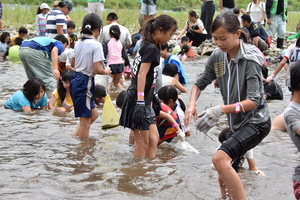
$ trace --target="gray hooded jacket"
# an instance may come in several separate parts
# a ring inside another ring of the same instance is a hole
[[[262,54],[254,45],[244,44],[241,40],[240,44],[240,48],[235,59],[228,61],[227,58],[227,53],[222,52],[220,49],[215,49],[205,66],[204,72],[199,75],[195,84],[200,90],[204,90],[213,80],[218,79],[219,84],[223,100],[225,105],[232,104],[248,99],[252,101],[257,105],[256,109],[250,111],[237,113],[231,113],[227,114],[228,122],[231,129],[234,132],[247,123],[259,123],[266,122],[270,117],[266,101],[263,95],[264,93],[262,81],[262,76],[261,67],[263,64],[263,59]]]

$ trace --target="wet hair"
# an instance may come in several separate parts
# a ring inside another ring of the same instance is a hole
[[[236,14],[240,14],[240,8],[236,7],[233,9],[233,13]]]
[[[190,48],[190,46],[186,44],[181,47],[181,51],[177,53],[180,55],[184,55],[187,51],[188,52]]]
[[[101,85],[95,85],[94,94],[94,101],[96,102],[95,98],[102,98],[107,96],[107,93],[105,87]]]
[[[155,31],[160,30],[163,32],[166,32],[172,29],[174,29],[174,31],[178,28],[176,20],[170,16],[165,14],[163,14],[153,19],[149,19],[145,24],[143,28],[143,42],[146,43],[155,43],[155,42],[152,35]]]
[[[76,26],[75,23],[73,22],[75,21],[67,21],[67,29],[70,28],[74,28],[75,30]]]
[[[224,128],[221,132],[218,137],[219,142],[222,143],[227,139],[228,131],[229,133],[229,128]]]
[[[61,35],[56,35],[54,38],[54,39],[59,41],[63,44],[68,44],[69,42],[69,41],[65,36],[60,34]]]
[[[106,20],[109,21],[117,21],[118,19],[118,17],[116,13],[112,12],[108,14]]]
[[[10,37],[10,34],[7,32],[3,32],[0,37],[0,39],[1,43],[5,43],[5,39],[8,37]]]
[[[168,63],[168,65],[167,63],[163,69],[162,74],[164,75],[174,77],[177,73],[178,75],[178,70],[177,66],[171,63]]]
[[[240,30],[240,23],[237,17],[231,12],[225,12],[218,15],[213,22],[211,28],[213,34],[218,28],[222,27],[228,32],[234,34],[239,30]],[[241,30],[241,33],[240,38],[243,39],[244,42],[247,43],[247,38],[245,33]]]
[[[242,20],[247,22],[250,23],[252,22],[251,19],[250,15],[246,14],[242,15],[241,18]]]
[[[18,31],[19,34],[23,34],[21,33],[26,34],[28,33],[28,30],[24,27],[20,27]]]
[[[23,86],[23,93],[27,99],[31,102],[33,102],[36,95],[38,95],[40,92],[40,88],[42,88],[45,92],[46,90],[46,88],[44,83],[40,78],[32,77],[34,78],[30,78]]]
[[[175,103],[177,99],[179,102],[180,106],[184,113],[186,109],[186,108],[183,101],[179,98],[178,99],[178,94],[177,90],[174,86],[170,85],[167,85],[159,89],[158,94],[159,99],[166,103],[167,105],[170,99],[171,100]]]
[[[71,80],[72,77],[75,71],[70,69],[68,69],[66,70],[62,73],[60,78],[57,83],[57,89],[61,102],[63,102],[66,96],[66,90],[63,85],[62,81],[66,82]]]
[[[82,23],[82,27],[81,34],[92,35],[93,35],[92,31],[101,27],[102,26],[102,22],[100,17],[97,15],[93,13],[90,13],[85,16]],[[87,39],[86,37],[83,37],[82,40]]]
[[[21,37],[16,37],[15,40],[15,44],[17,45],[21,45],[23,40],[23,38]]]
[[[264,65],[261,67],[263,78],[265,78],[265,80],[268,76],[268,67]]]
[[[165,49],[169,50],[169,46],[167,42],[166,44],[161,44],[160,47],[161,50],[165,50]]]
[[[193,17],[198,19],[199,17],[197,13],[193,10],[190,10],[192,11],[188,11],[190,12],[188,13],[190,17]]]
[[[290,82],[292,94],[295,91],[299,91],[300,89],[300,60],[297,60],[297,62],[291,64],[290,69]]]
[[[190,38],[186,36],[183,36],[181,39],[181,43],[186,42],[190,42]]]
[[[124,91],[120,92],[116,99],[116,105],[118,108],[122,108],[123,104],[127,91],[126,90],[122,90]]]
[[[120,29],[118,25],[112,25],[111,27],[110,25],[109,34],[115,38],[117,40],[119,40],[121,32],[120,33]]]

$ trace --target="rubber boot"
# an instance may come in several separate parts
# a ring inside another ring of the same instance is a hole
[[[282,49],[283,47],[283,45],[284,39],[278,38],[277,39],[277,48],[278,48]]]

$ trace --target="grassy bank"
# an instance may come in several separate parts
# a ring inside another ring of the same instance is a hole
[[[199,10],[202,4],[201,0],[157,0],[157,4],[159,9],[166,10],[171,10],[174,8],[181,6],[185,7],[188,9],[197,9]],[[131,1],[125,0],[107,0],[105,4],[106,9],[107,8],[114,9],[137,9],[139,8],[140,0],[135,0]],[[24,0],[14,0],[13,3],[23,5],[37,5],[42,4],[40,0],[30,0],[32,1]],[[288,6],[290,11],[300,11],[300,1],[298,0],[289,0]],[[252,1],[250,0],[244,1],[246,0],[236,0],[236,3],[238,7],[245,8]],[[75,6],[80,6],[87,7],[87,0],[73,0]],[[44,0],[43,2],[47,3],[51,6],[54,0]],[[13,2],[10,0],[2,0],[2,3],[7,4]],[[216,7],[219,8],[219,0],[215,0]]]
[[[28,25],[26,24],[33,25],[33,27],[28,29],[34,30],[36,26],[34,26],[37,7],[35,6],[8,6],[4,4],[3,13],[3,18],[2,16],[4,28],[8,26],[12,26],[17,29],[21,26]],[[136,32],[139,28],[138,20],[139,14],[139,9],[128,9],[116,8],[114,9],[106,9],[103,14],[104,18],[108,13],[112,11],[117,13],[119,17],[121,24],[129,28],[131,33]],[[164,13],[168,14],[176,19],[178,23],[180,31],[182,29],[187,19],[187,12],[177,12],[158,10],[157,15]],[[77,6],[69,15],[76,24],[79,28],[83,18],[87,13],[87,9],[81,6]],[[300,18],[300,12],[290,12],[288,19],[287,31],[294,31],[297,24]]]

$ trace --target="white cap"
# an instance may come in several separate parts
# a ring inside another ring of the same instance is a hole
[[[50,8],[47,3],[42,3],[40,6],[41,11],[43,9],[49,9],[50,11]]]

